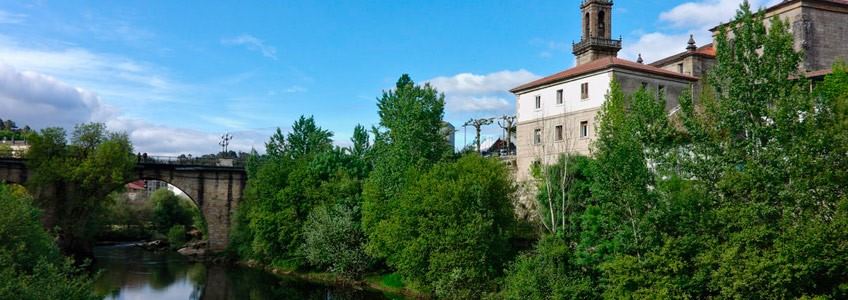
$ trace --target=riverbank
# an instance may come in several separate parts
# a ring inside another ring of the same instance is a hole
[[[333,273],[317,272],[309,272],[305,273],[294,270],[270,266],[258,262],[253,260],[235,262],[239,265],[264,271],[282,277],[288,277],[326,285],[331,285],[349,287],[359,289],[366,289],[385,293],[395,297],[402,297],[406,299],[432,299],[432,295],[406,287],[401,287],[391,286],[384,283],[384,275],[373,275],[367,276],[362,280],[354,280],[343,278]]]

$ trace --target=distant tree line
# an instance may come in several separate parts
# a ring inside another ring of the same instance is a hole
[[[6,141],[15,140],[24,140],[27,134],[28,134],[34,131],[26,124],[23,128],[19,128],[15,121],[8,119],[4,120],[0,117],[0,140],[8,140]]]

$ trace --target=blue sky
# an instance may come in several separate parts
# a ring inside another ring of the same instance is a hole
[[[214,152],[217,148],[216,137],[226,131],[235,133],[234,149],[261,148],[275,126],[285,129],[300,115],[314,115],[320,125],[335,132],[338,145],[346,143],[355,124],[377,124],[376,98],[405,72],[418,82],[431,82],[447,95],[446,119],[458,126],[471,117],[497,116],[514,112],[514,98],[506,91],[515,85],[574,66],[570,42],[580,38],[578,1],[288,1],[279,3],[204,1],[0,1],[0,6],[0,118],[12,118],[22,124],[71,127],[75,122],[104,121],[114,130],[128,131],[139,151],[163,154]],[[694,33],[700,45],[709,42],[707,28],[729,18],[741,0],[648,1],[616,0],[612,32],[624,38],[624,48],[619,56],[632,59],[640,52],[649,62],[683,50],[689,33]],[[485,133],[494,137],[499,133],[494,125]],[[755,6],[766,5],[767,0],[751,1]],[[456,141],[464,141],[460,130]]]

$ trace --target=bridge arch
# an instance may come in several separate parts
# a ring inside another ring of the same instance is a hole
[[[148,160],[137,163],[133,175],[126,179],[130,182],[137,180],[157,180],[169,183],[181,190],[196,204],[206,222],[208,237],[208,248],[213,251],[223,251],[228,247],[229,235],[235,211],[242,198],[247,179],[246,171],[242,167],[232,166],[203,165],[181,162],[154,160]],[[25,160],[16,158],[0,158],[0,182],[25,184],[30,175],[27,169]]]
[[[236,208],[242,197],[247,178],[244,169],[230,167],[208,166],[193,166],[166,164],[153,162],[137,164],[133,180],[159,180],[170,184],[183,191],[197,206],[206,222],[208,234],[209,248],[213,251],[224,251],[228,245],[233,216]]]

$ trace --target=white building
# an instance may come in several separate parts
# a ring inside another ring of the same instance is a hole
[[[563,152],[591,155],[591,143],[594,139],[597,125],[596,116],[606,99],[611,81],[617,80],[625,92],[633,92],[643,87],[665,97],[669,111],[678,106],[678,96],[700,79],[688,74],[649,65],[617,58],[617,54],[621,47],[621,40],[611,40],[612,0],[584,0],[580,5],[583,22],[583,38],[573,45],[577,66],[509,90],[516,95],[517,123],[517,180],[522,181],[530,178],[530,166],[534,163],[553,163]]]

